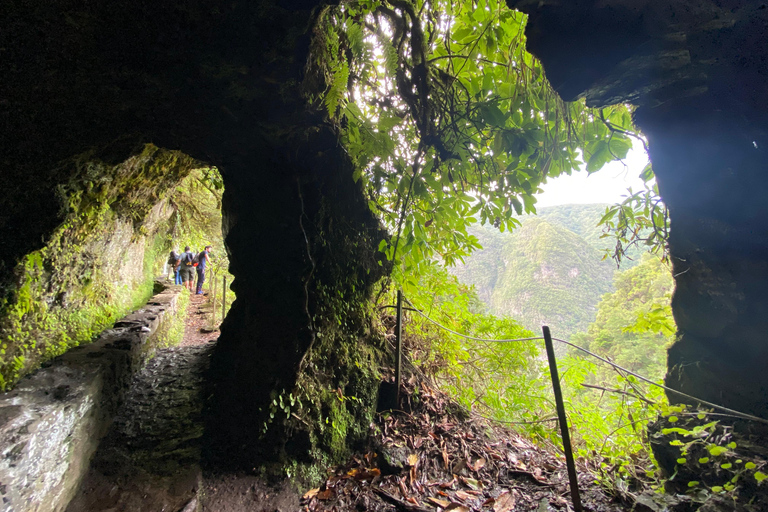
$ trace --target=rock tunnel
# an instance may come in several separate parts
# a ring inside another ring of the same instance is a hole
[[[243,467],[256,457],[276,460],[305,453],[317,442],[301,428],[258,436],[275,393],[295,387],[298,373],[314,366],[305,356],[310,347],[333,355],[327,368],[313,368],[330,389],[351,385],[375,397],[375,378],[356,368],[354,361],[375,356],[365,317],[359,310],[386,269],[377,256],[376,246],[385,234],[369,210],[360,188],[351,180],[353,165],[317,100],[325,79],[308,64],[313,44],[312,25],[321,6],[314,1],[210,2],[172,2],[118,1],[89,3],[56,0],[44,3],[6,2],[2,7],[0,109],[3,130],[0,232],[3,242],[0,280],[5,294],[14,286],[13,269],[61,220],[54,197],[56,186],[67,178],[60,162],[89,151],[97,161],[113,165],[141,152],[147,142],[220,168],[227,187],[223,203],[226,241],[239,297],[226,321],[212,361],[208,418],[218,426],[208,438],[208,459],[215,465]],[[762,2],[692,1],[510,2],[509,6],[529,14],[529,50],[542,60],[551,83],[566,101],[585,96],[591,106],[630,102],[638,106],[635,120],[647,138],[659,186],[672,220],[670,247],[677,286],[672,305],[681,338],[669,351],[668,386],[752,414],[768,417],[768,346],[764,338],[768,325],[768,176],[768,115],[768,10]],[[343,330],[330,329],[341,315],[347,325]]]

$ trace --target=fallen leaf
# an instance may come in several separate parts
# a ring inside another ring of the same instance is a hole
[[[468,464],[468,465],[472,470],[476,472],[483,468],[485,464],[485,460],[486,459],[480,458],[472,465]]]
[[[419,460],[418,454],[414,453],[408,455],[407,462],[409,466],[415,466],[418,464],[418,460]]]
[[[537,468],[534,469],[533,474],[534,478],[539,481],[544,483],[548,483],[548,481],[542,474],[542,473],[541,469],[537,467]]]
[[[429,497],[428,496],[427,501],[437,506],[444,508],[448,507],[451,503],[451,502],[444,500],[438,499],[433,497]]]
[[[381,473],[378,468],[374,468],[364,471],[359,471],[352,475],[355,479],[355,480],[360,481],[371,480],[380,475]]]
[[[320,490],[319,488],[315,488],[307,491],[302,497],[302,499],[307,500],[312,498],[318,494]]]
[[[470,512],[470,509],[466,506],[454,503],[451,503],[448,507],[444,508],[445,512]]]
[[[417,506],[419,506],[420,505],[418,501],[414,498],[412,497],[410,497],[405,500]]]
[[[452,473],[457,474],[461,472],[467,465],[467,462],[463,459],[461,459],[453,466],[452,470],[451,468]]]
[[[451,481],[447,482],[440,483],[439,486],[441,488],[445,489],[452,488],[454,485],[456,481],[455,476]]]
[[[466,492],[460,490],[455,492],[455,494],[457,498],[464,500],[473,500],[474,496]]]
[[[478,490],[482,488],[482,483],[475,479],[471,478],[467,478],[461,477],[462,482],[466,485],[470,487],[471,489]]]
[[[332,499],[334,494],[332,490],[330,489],[326,489],[325,491],[319,492],[316,497],[320,500],[327,500]]]
[[[408,495],[407,489],[405,483],[405,477],[404,477],[398,480],[398,482],[399,488],[403,497],[407,497]]]
[[[504,492],[496,498],[493,508],[493,512],[508,512],[513,510],[516,501],[514,495],[508,492]]]

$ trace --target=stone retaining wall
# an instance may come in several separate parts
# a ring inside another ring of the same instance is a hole
[[[44,367],[20,381],[14,390],[0,395],[0,512],[44,512],[64,510],[74,494],[102,437],[106,434],[134,374],[148,358],[152,357],[162,335],[183,311],[182,288],[174,285],[153,296],[146,306],[118,321],[112,329],[105,330],[93,343],[76,348],[53,360]]]

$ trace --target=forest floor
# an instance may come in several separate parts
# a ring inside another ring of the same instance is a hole
[[[403,387],[407,397],[403,411],[392,411],[379,414],[370,442],[370,449],[351,458],[347,464],[330,469],[328,478],[321,487],[306,492],[302,498],[302,510],[312,512],[342,510],[437,512],[443,511],[464,512],[486,510],[496,512],[519,511],[574,511],[565,463],[561,456],[543,449],[511,430],[500,427],[480,418],[471,418],[448,397],[423,382],[411,380]],[[629,510],[606,495],[589,474],[581,472],[578,477],[583,510],[597,512]]]

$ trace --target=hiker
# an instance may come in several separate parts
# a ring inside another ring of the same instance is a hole
[[[180,257],[180,274],[182,282],[185,288],[187,288],[189,292],[193,292],[195,268],[194,265],[195,256],[191,251],[189,246],[185,246],[184,252]]]
[[[196,294],[203,294],[202,286],[205,280],[205,271],[208,264],[210,264],[210,259],[209,255],[213,246],[207,245],[197,256],[197,283]]]
[[[166,270],[165,272],[167,280],[171,280],[172,273],[174,277],[174,283],[177,285],[181,284],[181,279],[179,273],[180,256],[178,248],[174,248],[170,253],[168,259],[166,263]]]

